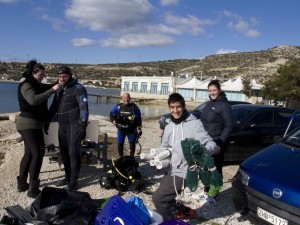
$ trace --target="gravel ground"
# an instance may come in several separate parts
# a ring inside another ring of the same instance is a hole
[[[0,140],[1,152],[5,154],[0,170],[0,177],[1,181],[0,186],[1,197],[0,202],[0,216],[2,217],[5,213],[4,207],[15,205],[19,205],[25,208],[31,204],[33,199],[27,197],[25,193],[18,193],[16,190],[16,178],[18,174],[19,163],[22,156],[24,147],[19,135],[15,129],[15,124],[13,121],[6,119],[7,114],[0,116]],[[191,225],[202,224],[208,225],[229,224],[239,224],[243,225],[260,224],[257,222],[250,222],[240,215],[235,209],[232,201],[231,186],[231,179],[238,169],[237,165],[224,167],[224,186],[217,199],[217,205],[204,205],[199,201],[192,200],[191,195],[194,194],[185,188],[184,195],[181,199],[187,205],[195,209],[199,218],[188,221]],[[102,188],[99,183],[99,179],[101,174],[105,173],[102,166],[93,161],[90,165],[83,164],[79,180],[79,191],[88,192],[94,199],[105,198],[119,193],[113,189],[107,190]],[[139,170],[144,178],[147,179],[148,187],[147,191],[137,194],[149,208],[155,209],[151,199],[151,194],[158,187],[160,178],[164,175],[165,170],[157,170],[149,165],[149,163],[142,161],[137,157],[140,165]],[[147,121],[143,122],[143,134],[140,140],[143,152],[148,152],[152,148],[159,147],[160,143],[161,130],[156,120],[154,121]],[[59,170],[57,163],[52,163],[45,156],[40,176],[41,182],[41,188],[48,186],[55,186],[64,176],[64,172]],[[116,138],[116,129],[110,123],[107,118],[99,116],[91,116],[91,119],[98,119],[100,124],[100,131],[107,133],[110,138]],[[113,143],[109,143],[110,150],[109,157],[111,157],[117,153],[110,148],[115,148]],[[127,192],[122,196],[125,200],[134,193]],[[203,188],[199,185],[199,191]],[[127,144],[124,148],[128,148]]]

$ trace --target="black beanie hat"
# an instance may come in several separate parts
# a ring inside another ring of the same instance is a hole
[[[58,71],[57,74],[58,75],[63,74],[67,74],[71,76],[69,77],[72,77],[72,73],[70,68],[67,66],[61,66]]]

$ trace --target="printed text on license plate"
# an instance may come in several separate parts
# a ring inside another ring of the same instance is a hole
[[[274,225],[288,225],[288,221],[269,212],[262,209],[258,207],[257,209],[257,213],[258,217],[259,217],[268,222]]]

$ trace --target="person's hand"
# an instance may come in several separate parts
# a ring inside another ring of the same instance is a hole
[[[51,88],[55,91],[59,91],[62,87],[62,85],[61,84],[57,84],[55,85]]]
[[[142,130],[139,126],[136,130],[137,134],[141,134],[142,132]]]
[[[44,133],[48,135],[48,132],[50,124],[49,123],[45,123],[44,126]]]
[[[215,153],[216,155],[220,153],[221,146],[222,148],[224,146],[224,142],[219,138],[213,141],[216,143]]]
[[[216,155],[220,153],[221,147],[218,145],[216,145],[215,150],[215,155]]]
[[[85,140],[86,136],[86,130],[81,130],[81,140]]]
[[[86,131],[87,123],[81,123],[81,140],[85,140],[86,136]]]
[[[115,121],[114,119],[112,123],[115,125],[117,125],[116,119]]]

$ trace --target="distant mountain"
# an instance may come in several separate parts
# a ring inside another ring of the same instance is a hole
[[[170,76],[172,71],[176,76],[189,74],[191,76],[195,76],[200,79],[206,79],[215,76],[224,80],[237,77],[237,76],[248,77],[262,83],[275,73],[280,66],[291,60],[300,59],[300,46],[293,46],[285,45],[279,46],[265,50],[252,52],[245,52],[225,54],[215,55],[208,56],[199,60],[195,59],[191,60],[182,59],[161,61],[153,62],[106,64],[89,65],[85,64],[75,64],[69,65],[72,69],[74,74],[82,80],[93,80],[93,82],[99,81],[99,85],[106,87],[120,87],[120,76]],[[24,63],[9,63],[1,62],[0,67],[0,78],[4,76],[9,78],[19,80],[24,68]],[[56,78],[56,72],[60,64],[46,64],[47,73],[48,77]]]
[[[291,60],[300,59],[300,47],[292,46],[280,46],[269,49],[261,51],[251,52],[236,53],[217,55],[209,56],[198,62],[196,64],[200,71],[203,71],[203,75],[206,77],[216,76],[221,77],[225,79],[233,78],[239,76],[245,77],[249,77],[258,81],[263,82],[271,76],[276,73],[277,69],[282,65]]]

